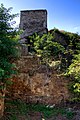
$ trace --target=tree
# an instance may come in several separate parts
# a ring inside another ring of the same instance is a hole
[[[4,108],[3,109],[4,105],[4,99],[6,87],[6,85],[11,83],[10,79],[12,75],[16,73],[16,67],[14,63],[13,65],[13,61],[17,56],[18,51],[17,46],[16,37],[17,33],[15,29],[12,26],[13,22],[11,21],[19,14],[11,14],[11,12],[12,8],[5,8],[3,4],[1,4],[0,7],[0,117],[2,117],[3,116]]]
[[[15,73],[15,64],[12,63],[13,59],[17,57],[17,50],[18,50],[16,46],[17,44],[15,40],[16,40],[16,36],[17,34],[16,30],[12,27],[12,23],[11,21],[19,14],[11,14],[11,12],[12,8],[5,8],[3,4],[1,4],[0,9],[0,83],[2,84],[2,83],[4,84],[9,83],[8,81],[11,76],[11,75]],[[1,85],[0,87],[2,90],[3,86]]]

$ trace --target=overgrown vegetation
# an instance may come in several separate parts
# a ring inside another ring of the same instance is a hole
[[[72,63],[67,70],[66,75],[70,77],[71,77],[71,87],[70,88],[71,90],[74,94],[75,98],[72,100],[76,101],[80,101],[80,54],[76,54],[78,55],[75,55],[73,61],[72,59]]]
[[[58,108],[56,107],[52,108],[45,106],[47,105],[39,104],[28,104],[30,103],[27,104],[23,102],[22,101],[17,99],[16,101],[15,99],[11,101],[7,101],[6,104],[6,108],[5,117],[4,115],[5,120],[18,120],[21,116],[25,116],[25,120],[27,118],[29,120],[30,118],[29,113],[31,113],[36,112],[34,113],[39,112],[40,112],[41,119],[42,118],[46,118],[44,119],[49,118],[52,116],[54,116],[54,118],[59,114],[63,115],[61,116],[66,116],[67,118],[71,120],[73,118],[74,114],[73,112],[68,110],[65,108]]]
[[[35,33],[34,35],[29,37],[30,41],[30,45],[29,46],[31,45],[31,52],[33,52],[39,56],[40,56],[42,63],[43,64],[53,65],[51,64],[54,63],[58,63],[55,61],[58,61],[59,65],[57,68],[59,70],[63,72],[64,72],[65,75],[72,79],[72,82],[70,82],[70,90],[73,91],[74,95],[75,96],[79,99],[78,100],[80,99],[80,37],[79,35],[75,33],[71,33],[63,31],[59,31],[59,30],[54,28],[54,29],[48,32],[48,34],[43,34],[45,35],[40,36]]]
[[[53,38],[52,34],[48,33],[49,34],[45,34],[42,36],[40,36],[35,33],[34,35],[29,37],[32,45],[32,51],[30,52],[36,52],[34,53],[41,57],[42,61],[42,62],[47,64],[53,60],[59,60],[60,59],[60,55],[64,53],[65,51],[64,45],[63,47],[60,43],[54,41]]]
[[[16,29],[13,28],[14,21],[13,23],[12,20],[19,14],[11,14],[11,12],[12,8],[5,8],[3,4],[1,4],[0,9],[0,82],[1,86],[0,84],[0,89],[5,89],[2,87],[6,84],[10,84],[11,82],[9,81],[9,77],[10,79],[12,75],[15,74],[16,71],[15,70],[16,67],[15,64],[13,64],[14,59],[17,58],[18,52],[16,39],[17,33]]]
[[[48,33],[41,36],[35,33],[33,36],[29,36],[30,42],[31,43],[27,45],[30,47],[30,51],[40,57],[41,61],[41,65],[42,64],[52,65],[54,63],[58,66],[57,69],[58,71],[62,71],[67,77],[71,78],[70,85],[69,84],[71,92],[72,90],[73,96],[73,100],[76,101],[80,101],[80,36],[77,34],[75,34],[63,31],[59,31],[58,29],[54,29],[48,32]],[[18,15],[16,14],[11,14],[11,8],[8,9],[3,6],[3,4],[1,4],[0,9],[0,90],[3,90],[5,85],[7,84],[11,84],[10,80],[12,76],[12,75],[16,73],[16,67],[14,63],[13,65],[13,61],[17,58],[18,54],[17,43],[16,41],[17,37],[17,33],[16,29],[13,28],[12,25],[14,22],[10,22]],[[48,108],[44,105],[37,105],[33,104],[27,105],[21,101],[16,100],[15,102],[14,99],[11,103],[9,100],[9,107],[7,107],[6,112],[10,113],[7,117],[7,119],[12,120],[17,120],[17,113],[20,115],[29,115],[27,114],[30,110],[35,111],[42,112],[45,118],[48,117],[50,117],[52,115],[62,114],[68,116],[66,117],[72,118],[73,114],[74,113],[64,110],[66,109],[52,108],[54,109]]]

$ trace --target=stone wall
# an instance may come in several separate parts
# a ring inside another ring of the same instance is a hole
[[[8,88],[9,94],[10,95],[14,98],[19,98],[27,102],[36,102],[36,103],[38,102],[48,104],[55,104],[53,103],[57,104],[65,101],[69,98],[68,86],[67,88],[68,84],[68,80],[61,75],[56,72],[53,68],[49,68],[49,67],[45,65],[41,65],[40,62],[39,58],[35,56],[21,56],[21,58],[16,62],[18,71],[19,71],[19,74],[13,77],[13,85]]]
[[[25,11],[21,11],[20,16],[20,29],[24,30],[23,31],[23,32],[20,36],[20,41],[19,41],[21,45],[22,49],[23,52],[25,48],[26,53],[23,54],[26,55],[31,51],[30,50],[31,46],[27,46],[27,45],[32,43],[30,41],[28,37],[29,36],[35,34],[33,33],[38,33],[39,35],[43,35],[43,34],[48,32],[47,27],[47,11],[45,10],[23,10]]]
[[[47,33],[47,11],[45,10],[24,10],[26,11],[21,11],[20,18],[20,29],[24,30],[23,34],[21,34],[21,39],[25,37],[29,36],[36,32],[39,33],[44,34],[42,33]]]

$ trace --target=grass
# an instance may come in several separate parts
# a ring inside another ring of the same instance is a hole
[[[18,120],[18,116],[17,118],[18,115],[24,116],[24,114],[27,118],[27,116],[30,111],[34,112],[38,112],[42,113],[45,119],[48,118],[50,118],[52,116],[58,116],[56,115],[60,114],[67,117],[67,118],[71,120],[72,119],[74,115],[72,111],[69,111],[64,108],[59,108],[53,107],[55,108],[46,107],[46,105],[40,104],[27,104],[23,102],[20,100],[15,100],[11,101],[7,101],[6,103],[6,106],[5,113],[9,113],[7,114],[6,114],[8,119],[5,120]]]

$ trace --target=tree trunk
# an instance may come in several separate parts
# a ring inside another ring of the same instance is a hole
[[[2,98],[3,96],[0,92],[0,119],[3,115],[4,111],[4,98]]]
[[[6,88],[4,86],[3,89],[0,90],[0,118],[3,116],[4,112],[4,102],[5,92]],[[1,87],[3,85],[1,84],[0,84]]]

